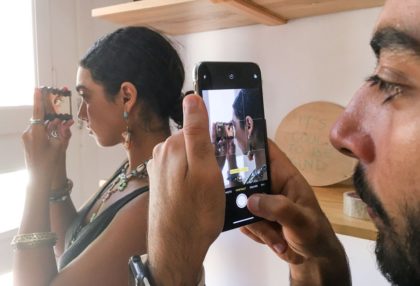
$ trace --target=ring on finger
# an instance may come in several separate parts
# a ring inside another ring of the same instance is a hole
[[[54,138],[58,138],[58,133],[56,129],[53,129],[50,133],[50,137]]]
[[[38,119],[30,118],[29,121],[30,125],[42,124],[44,123],[43,119]]]

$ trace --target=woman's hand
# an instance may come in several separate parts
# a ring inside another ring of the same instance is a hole
[[[52,108],[51,103],[46,102],[44,107],[41,89],[36,88],[34,94],[34,99],[33,114],[31,123],[27,130],[23,133],[22,138],[24,144],[26,164],[32,178],[48,177],[51,178],[57,171],[57,165],[61,159],[65,158],[65,153],[71,136],[70,127],[73,123],[73,119],[66,122],[56,119],[50,122],[44,122],[44,117],[47,109]]]
[[[223,169],[226,159],[226,155],[227,147],[226,140],[222,138],[218,140],[216,138],[216,123],[212,123],[211,136],[211,141],[214,147],[214,151],[216,158],[217,163],[221,171]]]
[[[226,157],[228,161],[229,169],[233,169],[237,168],[236,155],[236,146],[233,138],[230,138],[226,140],[226,148],[227,152],[226,153]]]

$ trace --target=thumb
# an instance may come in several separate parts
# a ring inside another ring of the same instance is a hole
[[[185,142],[187,159],[190,166],[194,163],[192,158],[206,159],[209,155],[214,156],[212,150],[212,146],[210,142],[209,127],[207,110],[201,97],[194,95],[189,95],[184,98],[183,103],[184,122],[183,131]]]

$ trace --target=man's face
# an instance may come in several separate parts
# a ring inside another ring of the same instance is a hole
[[[331,131],[331,142],[338,150],[359,160],[359,164],[354,176],[355,186],[362,199],[368,204],[370,214],[378,229],[378,237],[376,251],[378,263],[385,276],[396,285],[420,285],[420,0],[388,0],[377,24],[371,44],[378,60],[377,65],[372,74],[355,95],[350,103]]]

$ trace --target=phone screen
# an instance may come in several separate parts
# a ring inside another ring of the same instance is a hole
[[[267,161],[267,145],[266,124],[264,116],[261,82],[259,70],[255,64],[243,63],[230,63],[225,65],[226,68],[212,68],[211,65],[221,63],[205,63],[207,67],[201,76],[212,80],[197,81],[198,91],[202,96],[209,114],[209,129],[215,152],[216,159],[223,177],[226,197],[226,210],[224,231],[257,221],[259,218],[251,214],[247,208],[247,200],[253,193],[268,192],[270,188],[269,181],[269,165]]]

